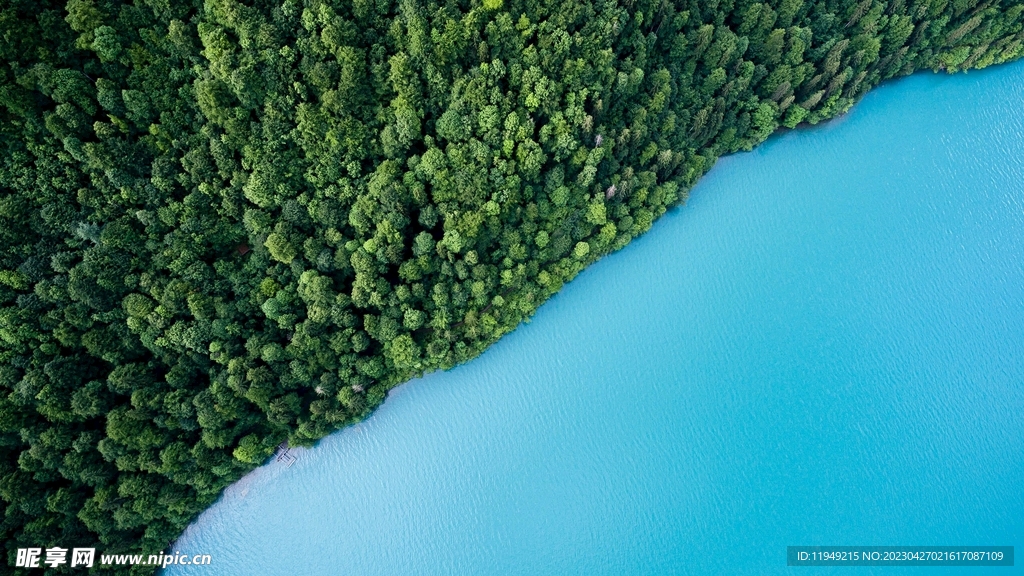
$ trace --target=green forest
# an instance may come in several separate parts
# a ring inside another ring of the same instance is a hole
[[[719,156],[751,149],[775,132],[841,115],[878,83],[922,69],[956,72],[1002,63],[1024,54],[1024,4],[1010,0],[1,0],[0,25],[0,533],[12,571],[17,547],[94,547],[108,553],[159,553],[231,483],[266,460],[282,442],[301,447],[367,417],[398,383],[468,361],[518,325],[587,265],[628,243],[686,195]]]

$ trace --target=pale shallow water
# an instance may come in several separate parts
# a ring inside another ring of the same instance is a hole
[[[957,76],[922,74],[880,87],[840,120],[774,137],[754,152],[725,158],[697,185],[688,204],[659,220],[648,234],[587,270],[538,311],[535,318],[467,365],[403,385],[369,421],[325,439],[290,468],[271,462],[236,484],[184,534],[173,550],[213,555],[213,567],[171,567],[165,574],[542,575],[585,574],[1009,574],[1020,568],[786,568],[786,545],[1012,545],[1024,551],[1024,62]]]

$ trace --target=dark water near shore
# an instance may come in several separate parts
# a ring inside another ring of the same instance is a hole
[[[1024,553],[1024,63],[953,76],[922,74],[880,87],[842,119],[775,137],[753,152],[725,158],[695,187],[689,204],[658,221],[650,233],[585,271],[525,324],[472,363],[401,386],[369,421],[328,438],[289,467],[271,462],[236,484],[184,534],[173,550],[213,555],[213,567],[172,567],[166,574],[541,575],[584,574],[1009,574],[1019,568],[786,568],[786,545],[1012,545]]]

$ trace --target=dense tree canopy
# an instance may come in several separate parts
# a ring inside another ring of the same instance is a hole
[[[0,6],[0,517],[0,533],[12,566],[16,547],[70,545],[136,553],[161,551],[226,486],[264,460],[279,442],[303,446],[369,415],[391,388],[411,377],[467,361],[516,326],[585,266],[647,230],[722,154],[751,149],[775,131],[841,114],[878,82],[925,68],[957,71],[1004,62],[1023,53],[1022,5],[1012,0],[5,0]]]

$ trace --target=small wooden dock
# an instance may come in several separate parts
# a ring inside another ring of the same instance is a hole
[[[288,467],[290,467],[297,461],[297,457],[290,454],[290,448],[288,445],[287,441],[278,444],[276,460],[278,462],[286,462]]]

